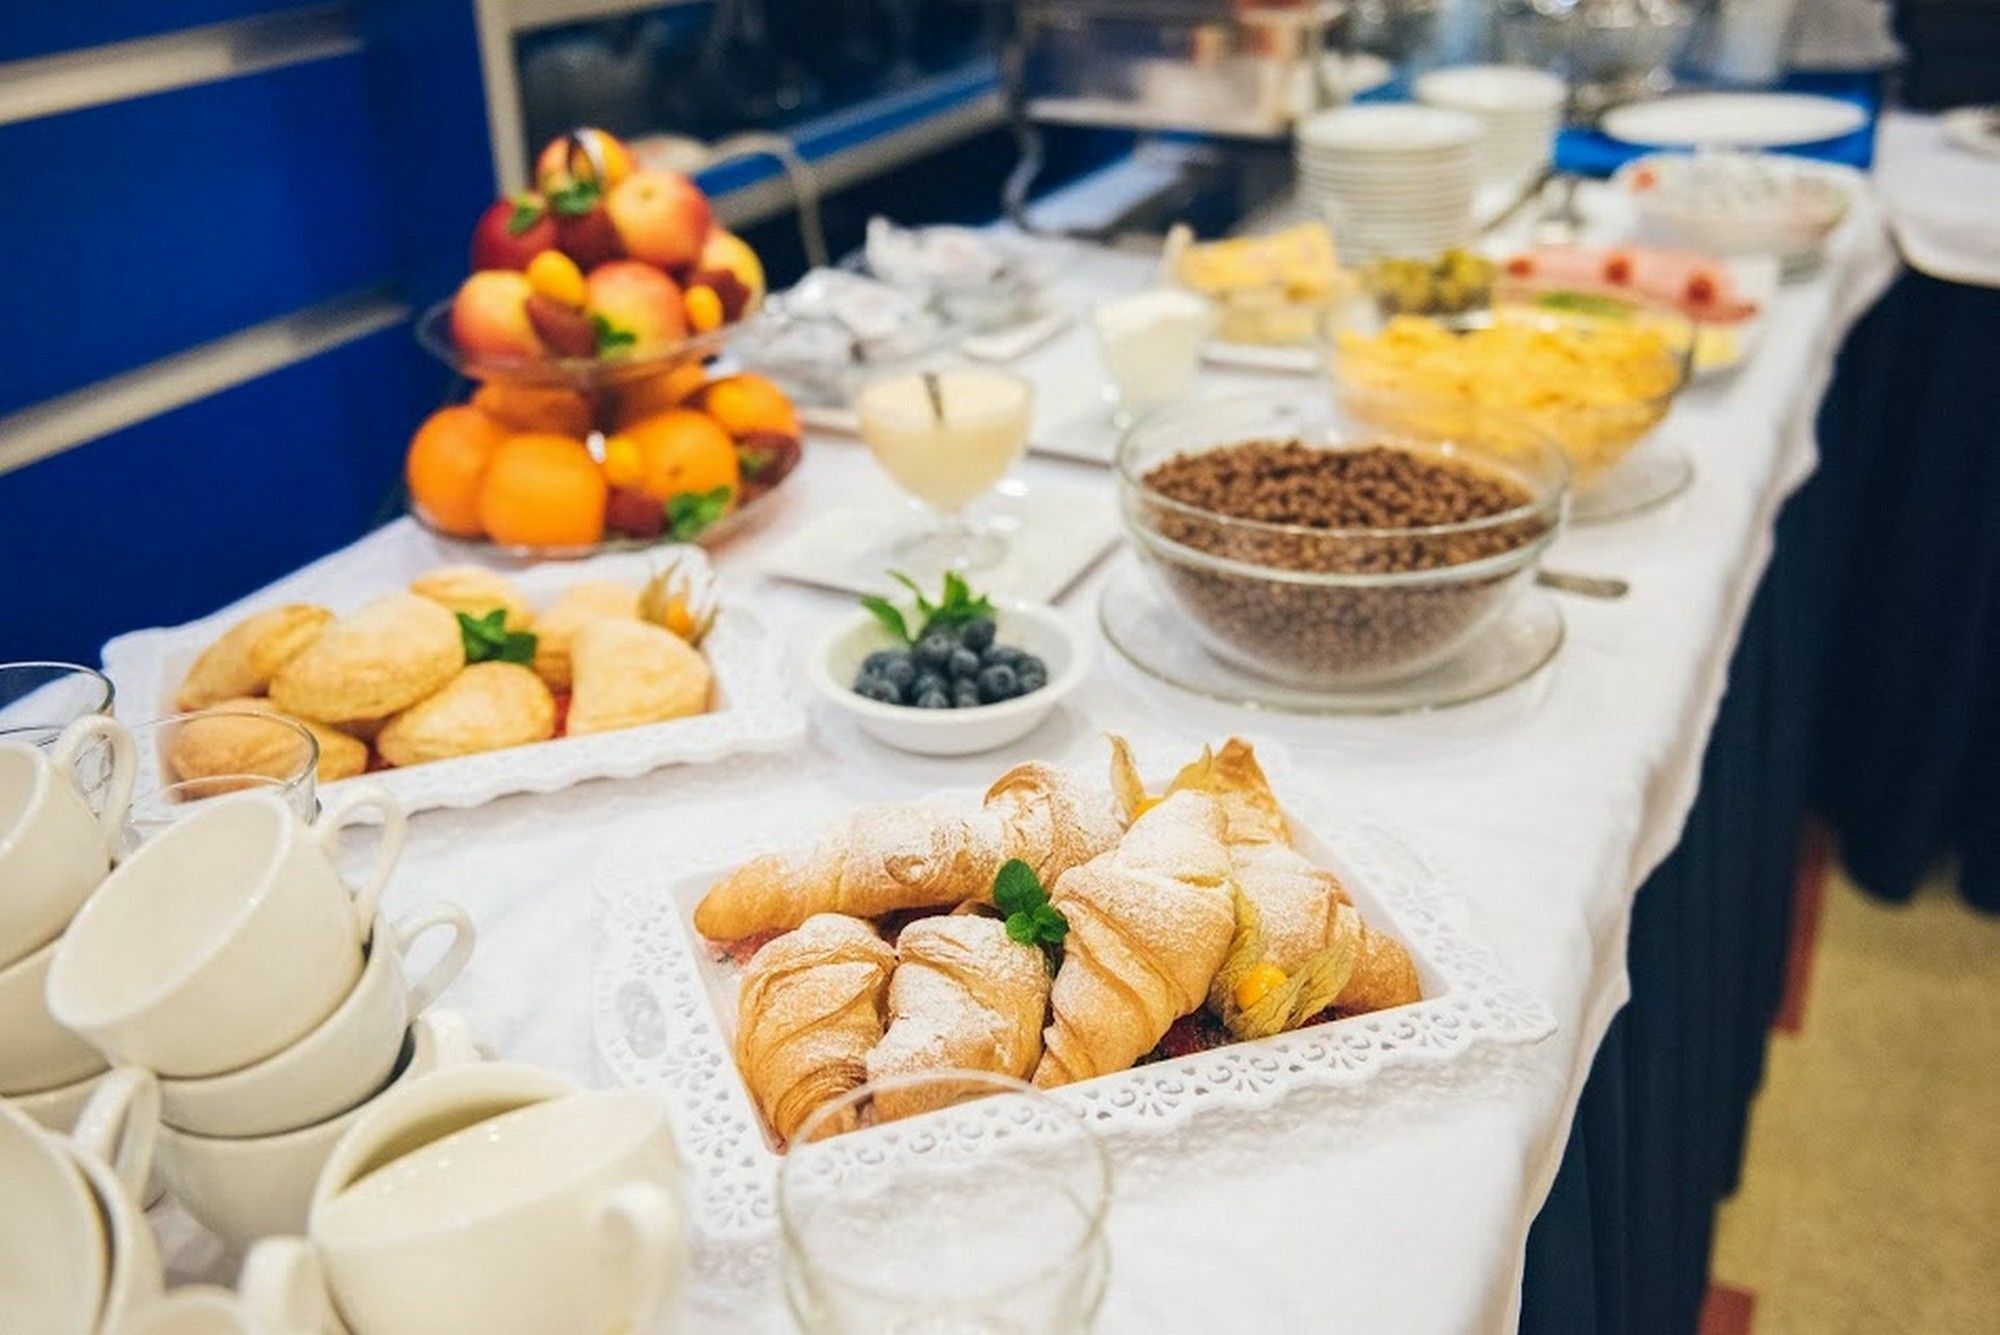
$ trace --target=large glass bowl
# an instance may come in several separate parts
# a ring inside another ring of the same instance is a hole
[[[1321,397],[1289,391],[1238,395],[1162,410],[1143,419],[1122,440],[1116,461],[1122,520],[1148,576],[1205,649],[1230,664],[1293,686],[1330,689],[1372,686],[1417,675],[1450,660],[1499,619],[1526,584],[1565,520],[1569,472],[1562,452],[1523,423],[1457,436],[1449,433],[1389,432],[1352,420]],[[1519,505],[1484,518],[1411,528],[1318,527],[1243,519],[1165,496],[1146,481],[1160,463],[1252,441],[1297,442],[1328,451],[1386,446],[1507,482],[1522,495]]]
[[[1612,469],[1662,421],[1692,372],[1698,330],[1677,308],[1624,293],[1502,290],[1484,310],[1449,316],[1394,317],[1379,332],[1350,327],[1337,336],[1329,361],[1341,408],[1358,421],[1417,437],[1477,441],[1481,431],[1501,432],[1495,443],[1505,446],[1505,434],[1524,423],[1557,444],[1568,457],[1576,487],[1586,488]]]
[[[431,305],[416,321],[416,336],[427,351],[468,379],[483,381],[510,381],[529,385],[569,387],[588,393],[655,376],[687,362],[706,360],[718,354],[744,325],[757,315],[759,304],[752,304],[735,320],[706,333],[691,335],[669,348],[643,356],[503,358],[474,354],[458,346],[452,334],[452,298]]]

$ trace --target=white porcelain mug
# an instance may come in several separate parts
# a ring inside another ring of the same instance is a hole
[[[0,888],[0,965],[16,962],[57,938],[76,911],[108,873],[112,844],[122,826],[136,776],[136,751],[129,733],[106,717],[93,715],[72,722],[48,752],[21,742],[0,743]],[[111,773],[102,814],[93,814],[74,778],[81,749],[100,738],[111,748]]]
[[[60,1025],[48,1012],[45,981],[60,942],[52,941],[20,960],[0,969],[0,1097],[30,1094],[70,1085],[105,1070],[109,1064],[101,1054],[82,1038]],[[13,888],[0,881],[0,899]]]
[[[198,1077],[229,1071],[263,1060],[300,1038],[331,1014],[359,979],[377,904],[401,851],[404,830],[402,810],[386,793],[364,787],[326,809],[310,827],[299,821],[281,799],[263,791],[221,797],[146,843],[102,882],[63,935],[48,981],[49,1010],[57,1020],[113,1057],[174,1077]],[[335,843],[342,831],[362,812],[378,813],[384,824],[374,866],[358,887],[346,886],[334,868]]]
[[[387,1083],[400,1055],[411,1018],[423,1012],[455,979],[474,950],[474,927],[462,908],[438,901],[392,922],[379,915],[371,934],[366,963],[354,988],[325,1020],[299,1040],[260,1062],[218,1075],[189,1079],[164,1077],[161,1081],[162,1121],[176,1130],[217,1137],[262,1137],[316,1124],[360,1104]],[[450,932],[451,940],[429,970],[414,982],[406,980],[404,960],[417,940],[439,928]]]
[[[655,1100],[634,1091],[577,1091],[535,1096],[523,1069],[490,1064],[476,1070],[445,1072],[382,1102],[348,1137],[320,1176],[307,1239],[278,1239],[260,1244],[251,1261],[275,1291],[295,1288],[318,1265],[331,1301],[355,1335],[563,1335],[575,1330],[651,1330],[679,1290],[687,1268],[687,1230],[680,1198],[681,1167],[664,1113]],[[512,1101],[516,1105],[489,1117],[477,1113]]]
[[[0,1285],[0,1330],[65,1335],[117,1330],[125,1314],[160,1290],[161,1280],[158,1253],[137,1201],[150,1168],[157,1118],[157,1091],[149,1074],[126,1067],[103,1079],[83,1112],[74,1136],[67,1141],[40,1128],[18,1109],[0,1104],[0,1253],[14,1282]]]
[[[338,1141],[369,1109],[404,1086],[446,1066],[479,1061],[479,1055],[461,1018],[449,1012],[434,1011],[417,1019],[409,1029],[403,1057],[387,1085],[360,1104],[319,1123],[273,1135],[246,1137],[197,1136],[168,1126],[160,1129],[159,1169],[169,1191],[193,1217],[238,1253],[266,1236],[297,1233],[305,1227],[316,1180]]]

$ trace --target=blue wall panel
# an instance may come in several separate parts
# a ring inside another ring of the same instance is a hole
[[[9,315],[8,354],[0,366],[0,414],[337,294],[381,281],[396,270],[387,187],[365,61],[355,54],[0,128],[0,180],[8,181],[11,204],[0,217],[0,286]]]
[[[37,56],[140,37],[153,36],[211,23],[302,7],[298,0],[0,0],[0,60]]]
[[[201,616],[364,533],[395,510],[403,448],[419,414],[441,401],[443,375],[411,355],[411,331],[400,325],[11,474],[0,475],[0,660],[47,657],[95,663],[102,642],[118,632]]]

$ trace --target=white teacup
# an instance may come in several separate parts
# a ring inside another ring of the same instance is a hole
[[[114,1057],[170,1076],[198,1078],[262,1061],[315,1028],[351,992],[363,969],[363,949],[380,896],[403,846],[403,815],[394,800],[379,790],[361,789],[329,808],[310,827],[300,822],[281,799],[263,791],[221,797],[146,843],[101,883],[63,935],[48,983],[49,1010],[59,1021]],[[365,810],[380,814],[384,824],[375,866],[359,888],[345,886],[332,863],[339,833]]]
[[[0,1104],[9,1105],[26,1114],[45,1129],[61,1136],[67,1136],[75,1126],[89,1100],[108,1076],[108,1071],[101,1071],[75,1082],[53,1089],[20,1095],[0,1096]]]
[[[426,1009],[458,975],[473,950],[473,926],[463,909],[441,901],[418,910],[392,923],[378,915],[360,980],[332,1014],[301,1039],[261,1062],[219,1075],[191,1079],[167,1078],[161,1080],[162,1120],[175,1130],[216,1137],[262,1137],[316,1124],[364,1102],[387,1083],[400,1056],[411,1018]],[[406,982],[402,961],[418,938],[438,928],[450,929],[452,940],[429,971],[415,983]]]
[[[332,1301],[356,1335],[453,1335],[650,1329],[685,1278],[687,1229],[680,1199],[681,1166],[663,1109],[652,1098],[633,1091],[579,1091],[537,1099],[468,1125],[460,1117],[493,1091],[490,1081],[467,1086],[465,1100],[440,1099],[413,1084],[399,1107],[385,1101],[327,1166],[315,1191],[309,1238],[262,1243],[256,1259],[272,1269],[318,1261]]]
[[[0,1330],[65,1335],[115,1329],[131,1303],[157,1293],[161,1282],[157,1250],[136,1200],[150,1166],[157,1115],[156,1088],[148,1074],[127,1067],[101,1080],[70,1141],[47,1133],[16,1108],[0,1104],[0,1251],[15,1281],[0,1285]]]
[[[48,752],[20,742],[0,743],[0,898],[0,966],[16,961],[55,939],[110,868],[110,849],[122,825],[136,775],[136,752],[129,734],[103,716],[91,715],[71,724]],[[75,785],[75,765],[84,746],[102,738],[111,748],[112,768],[104,813],[95,816]]]
[[[46,1000],[46,978],[60,942],[53,941],[0,971],[0,1096],[39,1092],[69,1085],[106,1070],[108,1063],[94,1047],[55,1021],[48,1011]],[[0,900],[14,888],[0,880]]]
[[[404,1055],[387,1086],[362,1103],[319,1123],[274,1135],[235,1138],[193,1135],[168,1126],[160,1129],[160,1171],[171,1194],[200,1222],[236,1252],[269,1235],[299,1233],[305,1226],[316,1179],[338,1141],[373,1106],[399,1089],[444,1066],[480,1060],[462,1019],[451,1013],[437,1010],[419,1018],[410,1027]]]

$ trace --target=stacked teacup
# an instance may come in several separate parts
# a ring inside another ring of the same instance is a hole
[[[1481,122],[1460,112],[1402,104],[1364,104],[1323,111],[1303,119],[1297,127],[1296,165],[1304,198],[1325,216],[1345,254],[1356,257],[1435,254],[1467,239],[1472,229],[1476,152],[1482,136]]]
[[[161,1177],[188,1212],[237,1250],[270,1232],[295,1232],[303,1223],[313,1180],[341,1133],[383,1092],[442,1065],[476,1056],[455,1016],[417,1016],[457,974],[472,949],[471,925],[460,908],[442,903],[392,922],[378,915],[377,904],[402,849],[403,813],[384,793],[361,789],[328,808],[309,826],[273,792],[252,791],[206,800],[125,858],[84,903],[58,944],[47,978],[48,1011],[58,1022],[114,1061],[159,1076]],[[345,883],[335,866],[340,834],[368,813],[382,824],[372,866],[358,886]],[[423,979],[405,979],[403,958],[419,935],[447,929],[451,940]]]
[[[48,750],[21,743],[0,743],[0,1097],[51,1130],[67,1133],[104,1077],[108,1063],[95,1047],[57,1022],[46,1005],[46,983],[61,937],[77,910],[105,878],[133,785],[135,759],[128,735],[104,717],[92,715],[71,726]],[[77,784],[78,759],[99,740],[109,743],[112,762],[103,813],[94,815]]]
[[[1551,163],[1566,98],[1566,84],[1558,77],[1538,69],[1501,65],[1464,65],[1433,70],[1416,79],[1414,90],[1419,103],[1471,115],[1482,124],[1482,136],[1476,154],[1476,170],[1481,186],[1517,184]]]
[[[72,1138],[49,1132],[19,1110],[0,1103],[0,1256],[7,1263],[0,1277],[0,1331],[60,1335],[124,1335],[137,1312],[150,1308],[162,1290],[161,1261],[139,1200],[152,1160],[158,1091],[146,1072],[126,1069],[104,1077],[83,1110]]]

